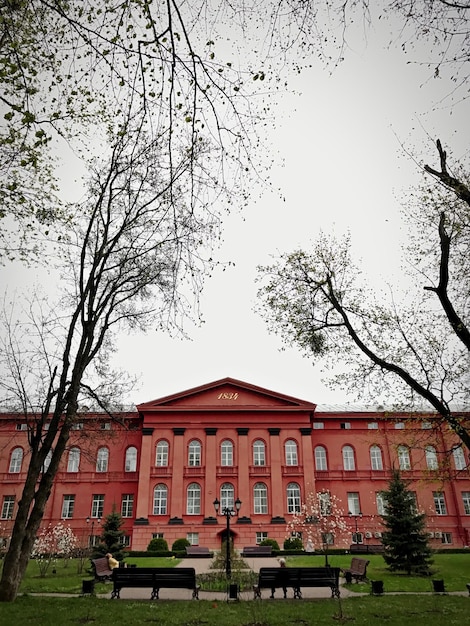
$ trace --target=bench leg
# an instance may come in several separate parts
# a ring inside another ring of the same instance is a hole
[[[257,585],[253,585],[254,600],[259,599],[261,599],[261,590],[259,586]]]
[[[120,599],[120,589],[113,589],[112,593],[111,594],[111,599]]]
[[[339,599],[340,597],[340,592],[339,587],[335,586],[332,586],[331,589],[331,597],[334,598],[336,598],[335,597]]]
[[[159,598],[159,588],[153,588],[151,595],[151,600],[158,600]]]
[[[300,587],[293,587],[294,597],[294,599],[302,599],[302,595]]]
[[[199,600],[199,591],[200,587],[198,586],[196,586],[193,590],[192,594],[192,598],[195,599]]]

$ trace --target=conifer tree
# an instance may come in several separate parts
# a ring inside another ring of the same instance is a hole
[[[425,529],[426,515],[417,511],[414,495],[408,488],[407,483],[402,479],[399,470],[393,470],[388,490],[383,492],[386,505],[386,513],[382,516],[385,529],[382,540],[385,548],[384,558],[391,571],[404,571],[409,575],[413,573],[428,574],[430,565],[432,552],[428,542],[428,537]]]
[[[97,547],[96,556],[102,556],[107,553],[111,553],[118,561],[121,561],[123,557],[122,550],[122,544],[121,539],[124,534],[121,529],[123,522],[122,517],[113,507],[113,511],[107,515],[103,524],[103,531],[101,535],[101,544]]]

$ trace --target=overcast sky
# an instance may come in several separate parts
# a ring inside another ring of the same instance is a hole
[[[219,259],[233,261],[236,265],[224,271],[217,271],[206,285],[202,299],[203,327],[186,326],[192,340],[173,339],[161,333],[151,332],[146,335],[120,336],[114,363],[141,378],[128,400],[137,404],[228,376],[320,404],[342,404],[353,401],[341,388],[330,390],[323,384],[320,364],[314,364],[292,348],[282,352],[280,339],[268,334],[263,322],[253,311],[256,298],[256,265],[270,263],[270,255],[301,247],[307,248],[320,231],[339,234],[350,230],[357,259],[362,259],[364,270],[375,285],[388,280],[400,282],[400,245],[405,235],[400,215],[400,204],[407,189],[419,181],[418,167],[404,152],[403,146],[427,163],[437,165],[437,154],[432,143],[438,136],[457,159],[468,155],[469,142],[468,104],[433,106],[453,88],[445,79],[433,80],[429,67],[406,63],[414,57],[382,47],[379,38],[347,52],[345,62],[331,75],[318,64],[298,76],[290,77],[289,86],[302,94],[282,96],[279,104],[277,127],[269,138],[279,163],[270,174],[274,184],[282,189],[285,201],[267,190],[254,198],[243,214],[233,214],[225,221],[223,245],[219,253]],[[19,281],[19,275],[8,270],[1,272],[10,285]]]

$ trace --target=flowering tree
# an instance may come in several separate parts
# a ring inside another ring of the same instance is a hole
[[[35,540],[31,556],[37,561],[41,577],[45,577],[51,563],[57,559],[57,557],[61,557],[65,559],[70,556],[77,545],[77,539],[70,526],[64,526],[61,522],[54,526],[49,525],[46,529],[42,529]]]
[[[308,550],[314,550],[316,546],[321,546],[325,554],[325,565],[328,565],[328,546],[334,543],[343,542],[347,527],[344,512],[337,497],[324,490],[319,492],[309,492],[306,497],[306,502],[301,504],[300,510],[292,515],[292,519],[287,526],[287,531],[291,534],[301,535],[304,542],[304,547]]]

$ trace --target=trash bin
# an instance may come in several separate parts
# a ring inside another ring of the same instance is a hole
[[[239,598],[239,589],[238,584],[230,584],[229,587],[228,599],[231,600],[238,600]]]
[[[444,580],[432,580],[433,585],[433,589],[435,593],[445,593]]]
[[[352,583],[352,573],[350,572],[345,572],[345,579],[348,584]]]
[[[384,592],[384,588],[383,581],[381,580],[371,580],[371,591],[372,595],[382,595]]]
[[[92,595],[94,594],[95,584],[95,580],[82,580],[82,595]]]

